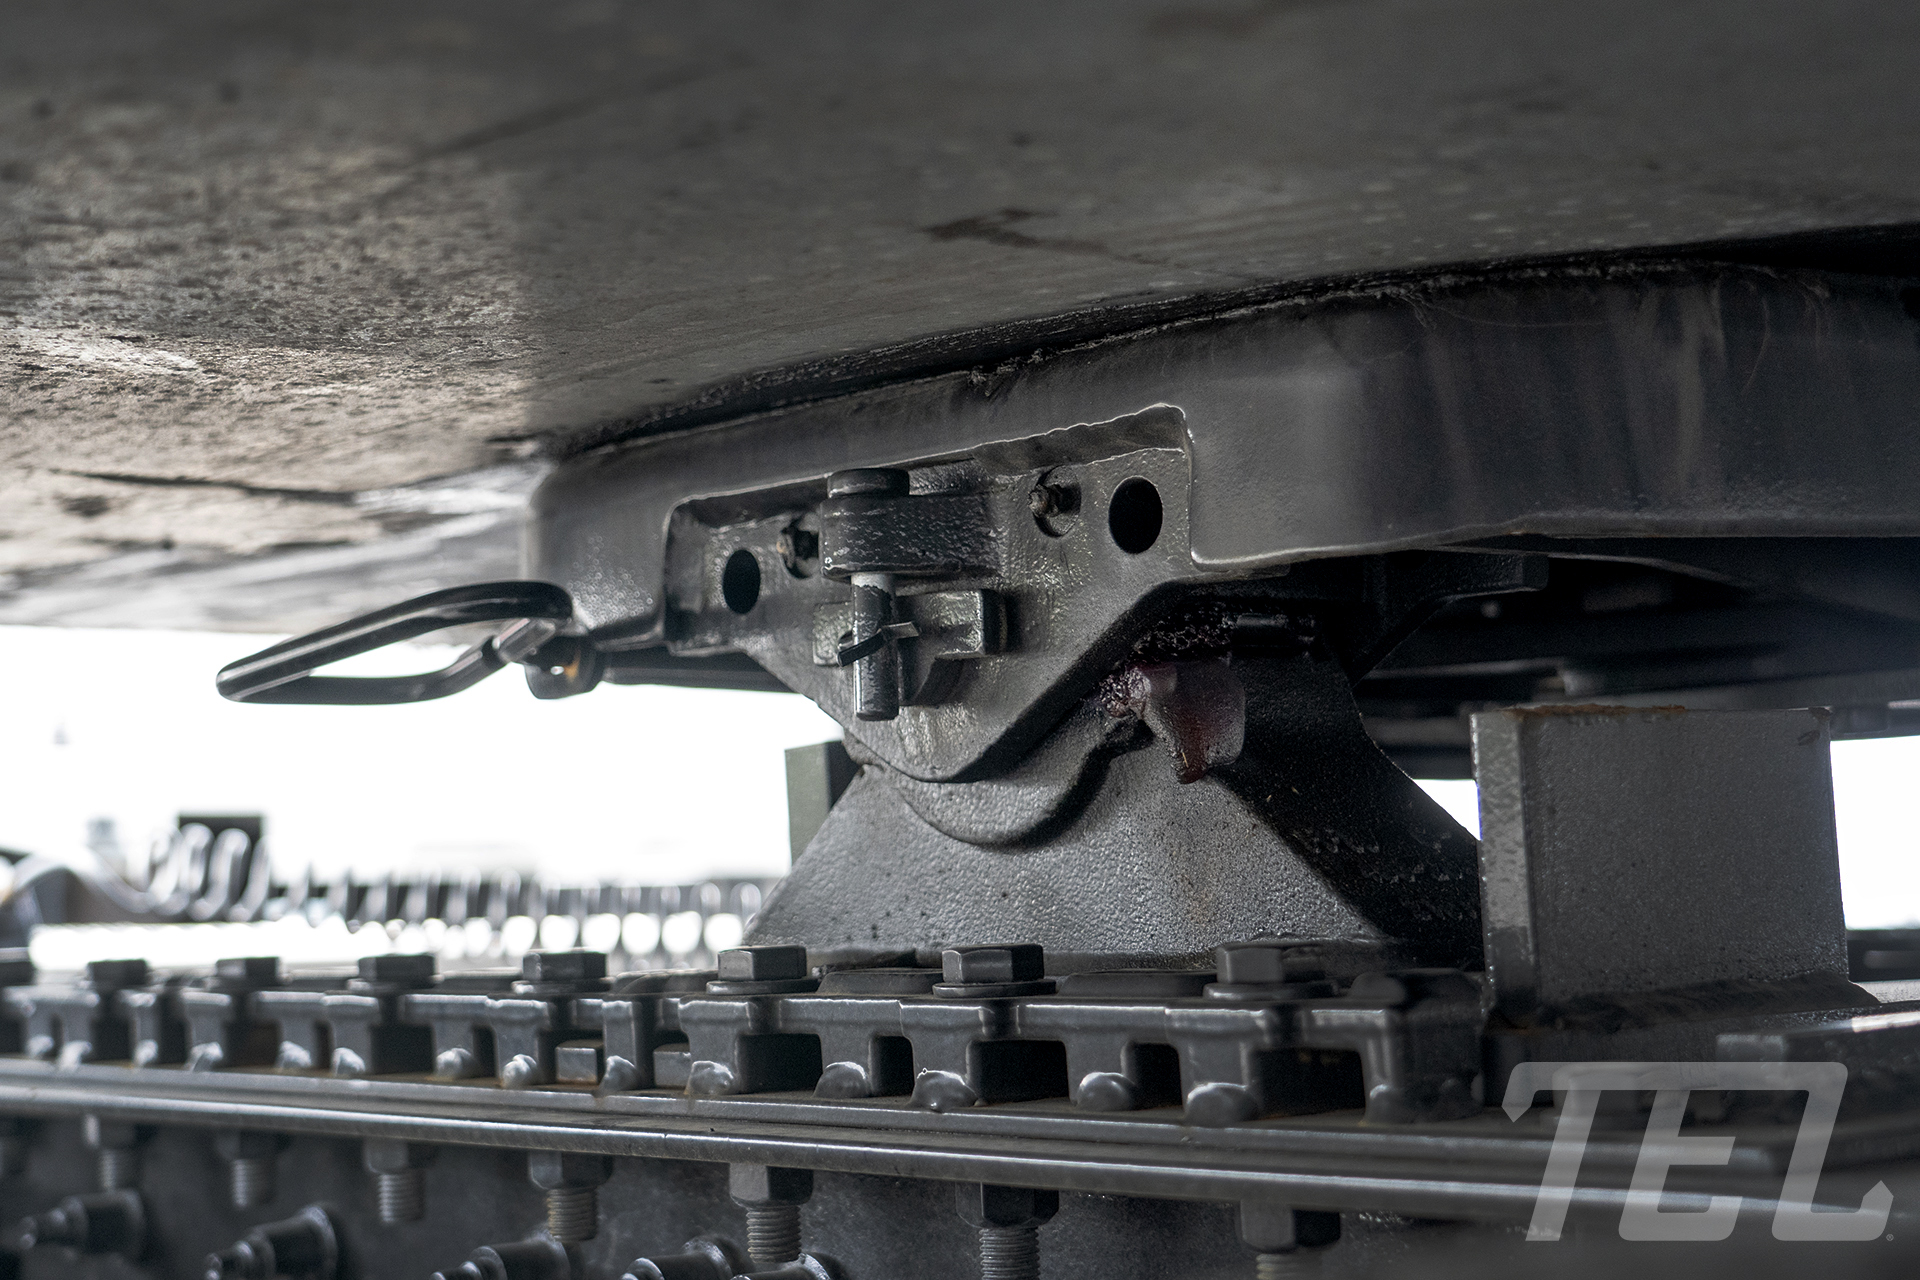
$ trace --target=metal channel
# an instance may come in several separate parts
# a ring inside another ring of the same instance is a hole
[[[1519,1137],[1498,1134],[1498,1117],[1400,1132],[1279,1123],[1207,1132],[1172,1124],[1050,1120],[1041,1133],[1017,1134],[1021,1116],[904,1116],[892,1109],[657,1097],[598,1099],[585,1092],[524,1094],[485,1088],[222,1073],[217,1076],[96,1066],[58,1071],[34,1061],[0,1060],[0,1111],[29,1116],[95,1115],[107,1119],[528,1150],[558,1150],[624,1157],[799,1166],[824,1171],[1051,1188],[1079,1192],[1194,1201],[1276,1200],[1300,1207],[1517,1222],[1531,1215],[1552,1134],[1543,1126]],[[1731,1166],[1671,1173],[1669,1191],[1686,1197],[1728,1193],[1771,1200],[1793,1138],[1792,1129],[1746,1129]],[[1574,1204],[1600,1211],[1622,1207],[1639,1145],[1595,1135]],[[1834,1146],[1868,1142],[1877,1161],[1920,1151],[1920,1115],[1841,1128]],[[834,1123],[769,1120],[769,1112],[833,1112]],[[1841,1178],[1833,1196],[1839,1201],[1868,1168]],[[904,1127],[913,1119],[937,1123],[917,1130]]]

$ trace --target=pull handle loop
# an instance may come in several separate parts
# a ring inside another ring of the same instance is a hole
[[[533,654],[573,618],[573,604],[567,592],[554,584],[535,581],[509,581],[468,585],[436,591],[273,646],[228,665],[217,674],[216,688],[227,699],[251,703],[314,705],[388,705],[431,700],[464,691],[509,662]],[[492,622],[516,624],[470,648],[441,670],[414,675],[383,677],[318,676],[313,672],[332,663],[450,627]]]

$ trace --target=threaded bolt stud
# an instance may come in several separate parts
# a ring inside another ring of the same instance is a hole
[[[130,1147],[102,1147],[97,1152],[97,1173],[100,1191],[111,1191],[134,1188],[139,1181],[140,1161],[138,1148]]]
[[[745,1207],[749,1255],[756,1270],[769,1270],[799,1259],[801,1248],[800,1208],[789,1203]]]
[[[229,1160],[231,1202],[235,1209],[249,1209],[269,1203],[275,1196],[275,1162],[272,1156],[240,1156]]]
[[[561,1187],[546,1192],[548,1231],[554,1240],[564,1246],[592,1239],[597,1233],[598,1209],[596,1187]]]
[[[423,1170],[415,1168],[377,1173],[378,1218],[382,1224],[391,1226],[417,1221],[424,1216],[425,1183]]]
[[[1298,1280],[1320,1274],[1320,1251],[1316,1249],[1299,1249],[1285,1252],[1265,1252],[1255,1255],[1255,1280]]]
[[[983,1280],[1038,1280],[1040,1275],[1038,1231],[1037,1226],[983,1227],[979,1232],[980,1274]]]

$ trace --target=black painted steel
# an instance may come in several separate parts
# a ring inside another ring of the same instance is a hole
[[[391,677],[317,676],[311,673],[326,665],[450,627],[528,619],[563,625],[573,617],[573,603],[565,591],[543,581],[476,584],[433,592],[271,647],[221,669],[216,683],[221,695],[237,701],[264,703],[374,705],[430,700],[460,692],[501,668],[505,661],[492,638],[470,648],[445,669],[417,676]]]

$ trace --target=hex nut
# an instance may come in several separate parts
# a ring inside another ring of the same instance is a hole
[[[387,954],[361,957],[358,962],[358,976],[362,981],[420,985],[431,981],[436,972],[435,957],[429,954],[415,954],[399,955]]]
[[[434,1161],[438,1149],[433,1146],[396,1139],[377,1138],[365,1140],[363,1146],[365,1168],[372,1173],[397,1173],[409,1170],[425,1168]]]
[[[563,951],[530,951],[523,957],[522,974],[524,980],[536,983],[560,983],[594,981],[606,977],[607,956],[600,952],[576,949]]]
[[[1323,960],[1313,948],[1297,942],[1274,938],[1258,938],[1225,944],[1215,950],[1220,983],[1238,985],[1275,984],[1317,980],[1325,977]]]
[[[1058,1210],[1058,1191],[967,1183],[957,1187],[957,1210],[967,1223],[977,1228],[1011,1228],[1037,1226],[1051,1219]]]
[[[1336,1242],[1340,1236],[1340,1216],[1336,1213],[1300,1210],[1265,1201],[1242,1201],[1239,1207],[1239,1230],[1243,1242],[1258,1253],[1285,1253],[1296,1249],[1322,1247]]]
[[[735,1203],[745,1207],[803,1204],[810,1198],[813,1190],[813,1175],[812,1170],[748,1164],[730,1165],[730,1193]]]
[[[1037,944],[1004,944],[998,945],[963,946],[948,948],[942,952],[943,978],[948,984],[1001,984],[1035,981],[1044,977],[1045,958],[1043,947]]]
[[[610,1178],[613,1166],[612,1158],[607,1156],[553,1151],[537,1151],[529,1154],[529,1176],[534,1185],[543,1190],[579,1189],[599,1187]]]
[[[257,1130],[221,1130],[214,1134],[215,1151],[225,1160],[254,1159],[277,1156],[286,1142],[280,1134]]]
[[[793,945],[765,945],[744,947],[722,951],[717,958],[717,973],[720,981],[779,981],[807,977],[808,961],[806,947]]]
[[[122,1121],[105,1121],[96,1115],[88,1114],[83,1117],[83,1137],[86,1145],[93,1150],[133,1148],[138,1145],[142,1136],[135,1124]]]

